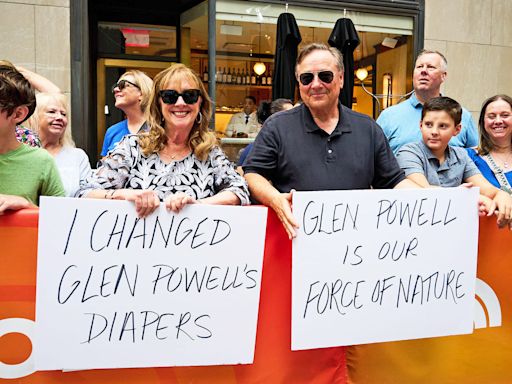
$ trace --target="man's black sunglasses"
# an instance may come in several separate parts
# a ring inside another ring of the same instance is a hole
[[[332,82],[334,77],[334,73],[331,71],[321,71],[316,73],[319,79],[321,81],[328,84]],[[301,84],[305,86],[306,86],[313,82],[315,74],[315,73],[307,72],[299,75],[299,79]]]
[[[168,90],[163,90],[159,91],[159,95],[165,104],[175,104],[180,96],[181,96],[186,104],[193,104],[197,102],[200,95],[200,90],[196,89],[190,89],[186,90],[181,93],[171,89],[166,89]]]
[[[122,79],[112,86],[112,91],[114,94],[116,86],[120,90],[122,90],[129,84],[135,87],[140,90],[140,87],[136,84],[130,81],[123,79]]]

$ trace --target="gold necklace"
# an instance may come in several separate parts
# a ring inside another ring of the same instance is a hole
[[[162,149],[160,152],[160,154],[162,154],[167,157],[171,160],[175,160],[178,157],[183,157],[186,149],[187,151],[187,156],[190,151],[190,150],[187,145],[187,147],[184,148],[179,150],[173,154],[167,151],[167,149]]]

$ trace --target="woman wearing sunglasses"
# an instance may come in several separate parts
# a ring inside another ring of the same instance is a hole
[[[113,85],[112,90],[115,100],[115,107],[123,111],[126,116],[126,119],[109,127],[106,132],[104,139],[101,156],[106,156],[125,135],[137,133],[146,130],[145,121],[145,113],[149,103],[152,85],[152,80],[143,72],[136,70],[132,70],[126,72],[122,75],[117,83]]]
[[[128,135],[110,154],[82,188],[79,196],[91,198],[120,199],[134,201],[137,213],[141,218],[151,214],[163,200],[167,209],[178,213],[186,204],[197,203],[235,205],[240,204],[249,204],[248,190],[245,181],[236,171],[217,144],[214,134],[208,129],[212,110],[212,103],[199,77],[191,70],[182,64],[176,64],[155,76],[150,102],[148,121],[149,132],[137,135]]]

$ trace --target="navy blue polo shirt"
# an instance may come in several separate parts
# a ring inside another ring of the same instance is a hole
[[[400,168],[380,127],[369,117],[346,108],[339,103],[340,118],[334,131],[329,135],[316,125],[308,108],[304,105],[271,116],[266,122],[255,140],[253,148],[245,162],[243,168],[245,173],[257,173],[270,180],[275,188],[281,192],[289,192],[292,188],[300,191],[361,189],[378,188],[392,188],[406,177]]]

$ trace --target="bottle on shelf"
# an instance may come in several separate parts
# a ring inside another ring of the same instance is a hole
[[[227,82],[227,75],[228,75],[224,66],[222,73],[222,81],[220,82],[225,83]]]
[[[241,85],[242,83],[242,77],[241,70],[237,69],[236,82],[236,84]]]
[[[247,69],[245,77],[246,81],[245,79],[245,84],[248,85],[252,82],[251,81],[250,71],[251,70]]]
[[[266,72],[262,74],[261,77],[261,85],[266,86],[267,84],[267,79]]]
[[[203,72],[203,82],[208,82],[208,68],[206,65],[205,68]]]
[[[232,69],[228,68],[227,78],[226,82],[229,84],[232,83],[232,77],[231,70]]]
[[[270,69],[269,72],[269,73],[267,77],[267,86],[271,86],[272,84],[272,73]]]
[[[251,79],[250,83],[251,85],[255,85],[257,84],[257,80],[255,72],[252,72],[251,70]]]
[[[246,74],[244,69],[241,69],[241,84],[244,85],[246,84]]]
[[[230,83],[235,84],[237,83],[237,71],[234,67],[232,74],[232,82]]]

